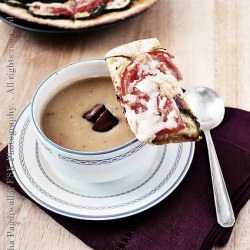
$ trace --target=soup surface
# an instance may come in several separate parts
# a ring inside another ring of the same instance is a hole
[[[60,91],[49,101],[44,110],[42,116],[42,129],[45,134],[50,140],[63,147],[78,151],[85,151],[90,152],[107,150],[124,144],[135,138],[127,125],[120,106],[113,91],[113,86],[110,78],[106,77],[97,77],[95,78],[85,79],[74,82]],[[97,104],[104,104],[109,111],[119,120],[118,124],[110,130],[106,132],[97,132],[92,129],[93,124],[82,117],[84,113],[92,109]]]

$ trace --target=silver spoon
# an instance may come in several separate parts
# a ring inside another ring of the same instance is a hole
[[[211,174],[213,187],[214,196],[216,212],[217,220],[219,224],[223,227],[230,227],[234,225],[235,221],[234,213],[232,207],[221,170],[211,135],[210,130],[214,128],[220,124],[224,117],[225,109],[224,104],[221,98],[212,90],[206,87],[197,87],[186,91],[184,97],[187,102],[190,106],[194,113],[197,117],[203,131],[206,139],[209,157]]]

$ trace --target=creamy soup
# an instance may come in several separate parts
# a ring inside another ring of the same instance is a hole
[[[110,78],[106,77],[96,77],[98,78],[83,79],[75,82],[60,91],[49,101],[44,110],[42,116],[42,130],[49,139],[59,145],[66,148],[78,151],[85,151],[90,152],[107,150],[119,146],[128,142],[134,138],[133,134],[130,130],[127,125],[120,106],[113,91],[113,86]],[[93,123],[83,118],[83,114],[92,109],[97,104],[104,104],[109,111],[119,120],[119,123],[107,132],[97,132],[92,129]]]

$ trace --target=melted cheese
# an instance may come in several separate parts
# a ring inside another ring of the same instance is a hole
[[[147,110],[144,110],[137,114],[128,104],[124,105],[126,111],[126,115],[128,123],[131,129],[138,139],[142,141],[148,142],[152,142],[155,138],[157,133],[162,130],[167,129],[171,130],[175,128],[179,125],[176,121],[178,109],[173,109],[167,116],[167,121],[164,122],[158,110],[157,98],[160,93],[160,84],[158,76],[148,76],[141,81],[137,83],[136,87],[140,91],[146,94],[150,97],[148,101],[142,100],[138,100],[136,95],[129,94],[124,96],[124,100],[128,101],[133,104],[134,103],[139,102],[147,106]],[[168,98],[163,97],[159,104],[159,108],[163,108]],[[168,96],[170,100],[173,99]],[[171,88],[171,86],[168,87]]]
[[[140,64],[139,67],[138,75],[149,74],[148,78],[159,85],[159,88],[162,93],[172,98],[177,95],[178,95],[182,97],[183,95],[179,82],[174,75],[172,71],[168,69],[165,73],[162,73],[157,67],[158,64],[159,66],[159,62],[155,60],[150,60],[148,64]],[[131,65],[127,67],[134,67],[134,65]],[[150,87],[149,83],[147,86]],[[141,91],[144,92],[144,90]]]

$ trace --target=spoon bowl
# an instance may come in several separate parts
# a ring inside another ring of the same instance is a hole
[[[234,225],[235,221],[234,213],[232,207],[225,183],[220,166],[216,152],[210,132],[210,130],[214,128],[220,124],[224,118],[225,110],[224,104],[222,100],[215,91],[209,88],[205,87],[197,87],[186,91],[184,97],[187,102],[196,116],[204,133],[206,139],[209,157],[211,175],[213,188],[215,205],[216,211],[216,215],[218,223],[223,227],[230,227]]]
[[[211,89],[206,87],[197,87],[187,91],[185,94],[185,99],[188,103],[197,117],[199,122],[200,122],[201,128],[203,130],[213,129],[214,128],[218,126],[222,121],[224,117],[225,111],[225,109],[224,104],[222,100],[218,95],[218,94]]]

